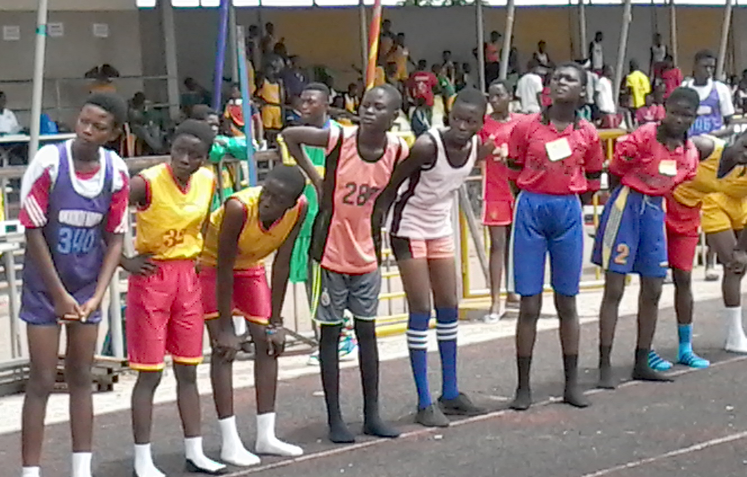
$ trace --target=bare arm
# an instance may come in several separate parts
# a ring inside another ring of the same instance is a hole
[[[232,310],[234,277],[234,267],[238,251],[238,240],[246,220],[246,215],[244,207],[240,202],[234,199],[230,199],[224,205],[225,209],[223,221],[220,227],[218,242],[216,293],[220,327],[225,331],[233,331]]]
[[[148,205],[148,191],[147,184],[144,178],[138,175],[132,178],[130,182],[129,204],[140,207],[144,207]]]
[[[99,308],[106,292],[116,271],[120,264],[124,242],[124,234],[119,234],[105,233],[104,238],[107,245],[102,266],[99,272],[96,288],[93,296],[89,301],[82,305],[81,314],[81,321],[86,321],[87,318]]]
[[[422,134],[416,141],[411,150],[408,158],[397,165],[388,184],[376,200],[374,208],[374,214],[379,214],[382,219],[386,214],[396,198],[396,194],[403,182],[419,169],[430,163],[435,159],[437,152],[436,146],[430,134]]]
[[[300,126],[285,129],[282,134],[284,140],[290,154],[315,186],[318,192],[321,193],[322,179],[311,162],[303,151],[301,146],[306,145],[315,147],[326,148],[328,144],[330,134],[329,130],[322,129],[311,127]]]
[[[27,245],[30,256],[33,256],[39,265],[39,269],[45,286],[52,298],[55,304],[69,295],[62,282],[55,268],[48,245],[45,239],[41,228],[28,228],[26,231],[26,237]]]
[[[280,327],[283,327],[282,308],[284,303],[290,271],[290,263],[295,242],[297,237],[306,217],[308,207],[305,203],[300,212],[296,223],[293,229],[279,249],[276,254],[273,262],[271,280],[271,295],[272,313],[270,319],[270,324]]]

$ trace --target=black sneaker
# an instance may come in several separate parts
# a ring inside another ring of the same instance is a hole
[[[486,412],[483,408],[478,407],[474,405],[468,396],[461,392],[456,398],[447,400],[441,397],[438,400],[439,405],[444,414],[449,415],[474,416],[482,414]]]
[[[432,404],[426,408],[418,410],[415,419],[416,423],[420,424],[426,427],[448,427],[451,423],[443,413],[439,407],[434,404]]]

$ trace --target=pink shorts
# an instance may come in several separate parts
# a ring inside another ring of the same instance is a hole
[[[455,247],[452,235],[435,239],[414,239],[401,237],[391,236],[391,244],[394,255],[397,260],[418,259],[438,259],[453,258],[455,254]]]
[[[511,201],[487,201],[483,203],[483,214],[482,221],[485,226],[506,226],[511,224],[513,220],[513,209],[514,203]]]
[[[202,313],[200,283],[197,278],[194,261],[189,260],[157,262],[158,268],[153,275],[145,277],[134,275],[129,277],[126,305],[126,334],[129,365],[133,369],[141,371],[154,371],[163,369],[165,353],[171,354],[174,362],[191,365],[198,365],[202,360],[204,322]]]
[[[267,324],[271,314],[271,292],[267,283],[264,265],[260,265],[250,269],[234,271],[234,280],[232,306],[233,314],[242,316],[248,321],[259,324]],[[210,320],[218,317],[218,306],[216,296],[217,270],[212,267],[204,267],[199,275],[202,291],[202,307],[205,319]]]

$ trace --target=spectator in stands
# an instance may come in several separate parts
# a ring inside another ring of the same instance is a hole
[[[650,49],[650,73],[653,80],[660,78],[663,71],[664,70],[665,60],[668,54],[668,49],[666,45],[662,44],[662,37],[660,33],[656,33],[653,39],[653,43]]]
[[[596,92],[600,75],[603,70],[599,71],[599,74],[595,71],[589,68],[590,64],[588,61],[581,61],[585,68],[587,73],[587,78],[585,102],[581,109],[581,113],[584,118],[591,122],[593,118],[598,117],[599,113],[596,103]]]
[[[119,72],[110,65],[106,64],[98,69],[94,80],[89,87],[89,91],[91,94],[98,93],[116,93],[117,89],[113,81],[113,78],[119,77]]]
[[[396,76],[398,81],[404,82],[409,78],[408,67],[408,63],[413,63],[409,55],[409,51],[404,43],[406,38],[404,33],[398,33],[395,39],[394,45],[387,56],[387,62],[393,62],[396,64],[397,68]]]
[[[198,83],[193,77],[187,77],[184,81],[185,92],[181,96],[180,101],[182,110],[187,117],[191,117],[191,110],[193,106],[200,104],[210,105],[211,100],[211,96],[209,91]]]
[[[457,80],[457,67],[452,60],[452,53],[449,49],[442,52],[442,68],[444,69],[445,73],[454,84]]]
[[[0,135],[11,134],[16,134],[20,132],[21,128],[14,112],[7,108],[7,98],[5,92],[0,91]]]
[[[448,115],[451,110],[451,106],[456,96],[456,92],[454,84],[450,82],[449,78],[444,73],[440,65],[434,64],[432,67],[432,73],[438,78],[438,91],[440,94],[442,99],[444,115],[444,120],[448,122]]]
[[[386,58],[394,47],[395,41],[395,34],[391,30],[391,21],[387,19],[382,21],[380,37],[379,51],[381,57]]]
[[[261,41],[261,45],[263,54],[270,54],[274,52],[275,45],[279,42],[275,36],[275,28],[273,23],[269,22],[265,26],[265,34]],[[280,42],[283,42],[284,39],[280,38]]]
[[[549,56],[546,50],[546,43],[543,39],[538,42],[538,48],[533,54],[533,59],[536,60],[540,67],[544,69],[543,74],[545,75],[554,68],[554,63]]]
[[[358,83],[349,83],[347,92],[344,95],[344,107],[345,111],[351,114],[356,115],[358,114],[358,109],[360,105],[360,89]]]
[[[682,72],[679,68],[674,65],[673,57],[671,55],[667,55],[664,60],[661,75],[661,80],[665,86],[664,99],[668,98],[671,93],[678,87],[681,85],[684,79]]]
[[[476,78],[472,75],[471,70],[471,64],[464,62],[466,63],[462,63],[461,68],[459,72],[459,76],[455,85],[458,92],[466,88],[478,88]]]
[[[247,58],[255,64],[261,64],[261,34],[257,25],[249,25],[246,41],[246,52]]]
[[[632,108],[635,110],[644,106],[646,101],[646,95],[652,91],[650,82],[648,76],[641,71],[637,59],[631,59],[629,64],[630,68],[630,72],[626,79],[626,85],[632,97]]]
[[[490,35],[490,41],[485,44],[485,71],[486,83],[490,84],[499,77],[499,68],[501,45],[501,34],[496,31],[492,31]]]
[[[614,93],[615,89],[612,82],[614,77],[614,73],[610,65],[605,65],[597,82],[595,94],[596,94],[596,105],[600,118],[599,124],[601,128],[614,128],[618,126],[620,122],[617,115],[617,111],[614,100]]]
[[[160,127],[154,121],[144,92],[137,92],[128,103],[128,122],[130,130],[147,148],[142,154],[160,154],[165,153],[163,137]]]
[[[529,61],[527,73],[522,76],[517,85],[516,91],[516,95],[519,99],[521,103],[521,112],[525,114],[532,114],[541,112],[541,95],[543,88],[543,78],[538,74],[540,68],[535,59]]]
[[[283,81],[283,85],[290,100],[301,95],[301,93],[308,82],[306,77],[300,67],[299,58],[297,55],[289,56],[289,64],[283,71],[281,77]]]
[[[588,58],[591,62],[591,69],[594,71],[600,71],[604,68],[604,64],[603,33],[600,31],[596,31],[594,40],[589,44],[588,54]]]
[[[737,84],[735,93],[734,94],[734,99],[736,108],[743,112],[747,111],[747,69],[742,71],[742,75]]]
[[[283,67],[282,59],[278,57],[274,57],[268,60],[263,77],[257,88],[256,97],[260,105],[260,110],[263,126],[269,142],[274,142],[275,137],[283,127],[283,106],[285,103],[285,92],[282,82],[279,77]]]
[[[654,101],[654,95],[650,93],[645,96],[645,103],[643,107],[637,109],[635,115],[636,122],[638,127],[648,123],[661,121],[664,117],[666,113],[662,104],[656,104]]]

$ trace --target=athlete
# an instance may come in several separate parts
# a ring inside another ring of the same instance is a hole
[[[305,219],[308,204],[302,194],[306,179],[297,167],[280,165],[270,171],[262,187],[247,188],[231,196],[221,208],[211,214],[205,238],[205,244],[200,260],[200,277],[203,309],[213,349],[211,363],[211,381],[222,437],[221,461],[239,466],[259,464],[259,458],[245,449],[239,436],[234,412],[232,370],[232,362],[240,346],[233,321],[233,315],[242,316],[248,323],[255,348],[255,364],[254,369],[257,409],[257,453],[297,457],[303,453],[301,448],[282,442],[275,437],[275,401],[278,369],[277,358],[284,350],[285,338],[281,313],[287,287],[293,245]],[[263,259],[276,251],[272,268],[272,293],[267,284]]]
[[[587,76],[582,67],[574,63],[564,63],[553,72],[550,83],[552,105],[542,113],[529,116],[516,124],[509,140],[508,165],[520,191],[516,204],[508,275],[510,289],[521,295],[516,341],[517,351],[518,387],[511,408],[522,411],[531,407],[530,371],[544,284],[545,257],[549,251],[555,304],[559,317],[565,379],[564,402],[577,407],[585,407],[590,404],[577,384],[579,327],[576,303],[583,262],[583,221],[580,194],[590,193],[599,189],[604,156],[596,129],[577,115],[577,107],[584,102]]]
[[[283,105],[285,101],[285,92],[280,78],[279,77],[283,64],[282,60],[278,57],[272,57],[268,62],[264,75],[255,94],[260,104],[260,112],[263,126],[269,138],[274,141],[274,137],[279,133],[283,126]]]
[[[678,186],[667,200],[666,228],[669,265],[672,269],[675,288],[675,309],[677,317],[679,344],[677,362],[695,368],[706,368],[710,363],[692,352],[693,312],[692,269],[699,237],[700,211],[704,198],[718,195],[724,199],[724,215],[718,214],[721,230],[710,237],[712,245],[717,252],[722,263],[726,264],[722,285],[722,292],[725,308],[722,313],[725,330],[724,347],[728,352],[747,353],[747,340],[742,325],[741,290],[742,269],[730,265],[735,262],[738,248],[737,236],[744,225],[743,199],[747,196],[747,177],[743,173],[743,168],[734,165],[747,163],[747,135],[742,134],[728,147],[724,141],[713,136],[703,135],[691,138],[699,150],[702,161],[693,180]],[[666,371],[673,365],[653,351],[649,356],[649,366],[658,371]],[[712,219],[703,214],[703,221]]]
[[[177,400],[184,434],[187,467],[191,471],[215,474],[225,472],[225,466],[206,457],[202,447],[200,402],[196,379],[196,367],[202,361],[203,315],[200,290],[195,264],[203,245],[202,229],[207,218],[215,186],[212,172],[200,168],[207,158],[214,139],[213,131],[203,122],[188,119],[176,129],[171,149],[171,162],[146,169],[131,180],[130,204],[137,206],[136,256],[122,259],[122,266],[131,273],[127,291],[126,330],[129,366],[139,372],[132,394],[132,419],[135,447],[134,473],[138,477],[160,477],[164,475],[153,463],[151,448],[153,398],[162,376],[165,352],[171,353],[177,385]]]
[[[700,155],[694,144],[687,139],[687,132],[696,117],[698,105],[697,93],[690,88],[679,88],[671,94],[666,103],[666,115],[661,124],[653,123],[642,126],[632,133],[618,139],[609,169],[614,181],[620,183],[614,189],[602,215],[595,241],[592,262],[605,270],[605,287],[600,311],[599,346],[599,388],[614,389],[610,357],[620,305],[624,292],[626,274],[635,273],[640,275],[638,330],[633,379],[649,381],[672,381],[649,366],[649,354],[656,326],[659,301],[668,266],[664,224],[664,196],[672,192],[676,186],[695,177]]]
[[[512,97],[505,81],[496,80],[489,86],[488,97],[492,110],[491,114],[485,118],[484,125],[479,134],[484,144],[491,140],[499,148],[500,154],[492,155],[486,158],[483,168],[483,224],[489,228],[490,238],[490,274],[491,306],[488,314],[485,318],[485,322],[496,322],[504,315],[501,300],[501,285],[504,266],[507,256],[506,242],[513,218],[514,196],[509,178],[509,172],[505,163],[510,135],[514,127],[523,116],[508,112]]]
[[[126,165],[116,154],[102,147],[118,137],[128,108],[123,99],[111,93],[98,93],[89,97],[79,113],[75,127],[76,139],[55,145],[45,146],[37,152],[24,175],[22,183],[20,221],[26,229],[26,240],[20,318],[27,323],[30,375],[26,385],[22,415],[22,477],[39,477],[47,402],[56,382],[60,331],[60,324],[66,325],[65,376],[70,396],[70,414],[72,441],[72,477],[91,477],[93,418],[91,371],[101,317],[100,305],[119,262],[125,232],[129,174]]]
[[[326,130],[307,127],[287,128],[283,134],[289,151],[316,187],[321,199],[310,248],[310,257],[314,262],[315,321],[321,326],[320,359],[322,380],[327,408],[330,441],[337,443],[348,443],[356,440],[342,418],[339,399],[339,366],[338,343],[343,324],[343,313],[346,308],[354,315],[354,326],[360,349],[359,356],[364,398],[364,433],[385,438],[396,438],[400,434],[382,421],[379,410],[379,363],[375,326],[382,275],[379,271],[382,216],[372,217],[374,200],[390,181],[394,167],[408,155],[408,148],[405,142],[389,131],[393,124],[402,100],[398,91],[388,84],[367,91],[360,105],[360,127],[344,128],[332,127]],[[326,148],[325,175],[323,180],[302,150],[302,145]]]
[[[474,89],[465,89],[457,95],[450,116],[450,127],[443,129],[433,128],[417,140],[407,161],[397,168],[390,183],[377,200],[374,215],[387,213],[392,197],[396,195],[390,229],[391,246],[397,262],[407,299],[409,314],[407,337],[411,363],[418,395],[416,422],[427,427],[445,427],[450,424],[445,415],[475,415],[483,412],[458,388],[456,363],[457,353],[458,311],[455,252],[451,222],[455,193],[473,169],[478,157],[480,141],[477,134],[482,126],[487,104],[483,94]],[[438,345],[441,359],[443,381],[442,392],[437,405],[432,402],[428,383],[427,368],[428,328],[432,313],[431,294],[435,306]]]
[[[309,247],[311,240],[313,225],[317,215],[319,206],[317,194],[314,185],[309,182],[304,191],[308,204],[308,210],[306,218],[295,242],[291,263],[290,282],[295,283],[304,283],[310,308],[313,308],[309,261]],[[340,126],[337,122],[330,118],[328,113],[330,92],[328,87],[321,83],[312,83],[304,88],[301,97],[301,119],[305,125],[326,129],[332,126]],[[339,347],[340,360],[354,359],[357,345],[353,329],[353,320],[346,315]],[[326,158],[324,148],[303,146],[305,154],[320,175],[324,177],[324,167]],[[285,146],[281,135],[278,140],[283,157],[283,161],[288,164],[297,163],[290,155]],[[318,350],[309,356],[309,365],[319,365],[319,357]]]

